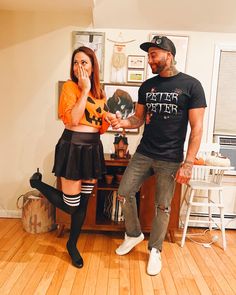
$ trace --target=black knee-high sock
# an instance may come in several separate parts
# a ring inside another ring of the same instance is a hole
[[[65,203],[63,199],[63,192],[45,183],[40,180],[31,180],[30,182],[32,187],[37,189],[55,206],[60,209],[69,214],[72,214],[77,211],[78,207],[79,206],[72,206],[67,204],[69,203]],[[73,197],[77,199],[79,195],[72,196],[64,195],[64,198],[68,198],[69,197],[73,198]]]
[[[81,194],[82,194],[86,196],[90,196],[93,190],[95,183],[91,183],[85,182],[82,181],[81,186]]]
[[[71,227],[69,239],[70,243],[76,245],[80,232],[86,216],[87,209],[89,198],[93,190],[95,184],[94,183],[82,182],[81,185],[81,199],[80,206],[77,211],[73,214],[71,216]]]
[[[71,215],[71,225],[69,238],[67,244],[67,248],[72,259],[72,260],[76,260],[81,259],[81,257],[79,251],[78,251],[76,246],[81,230],[82,227],[86,216],[87,209],[89,197],[84,195],[81,195],[81,199],[80,204],[76,212]]]

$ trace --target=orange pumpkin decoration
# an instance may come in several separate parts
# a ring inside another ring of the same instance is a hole
[[[194,163],[194,165],[205,165],[205,162],[203,158],[199,157],[200,158],[195,158]]]

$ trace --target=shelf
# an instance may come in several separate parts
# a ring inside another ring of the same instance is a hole
[[[110,154],[104,154],[105,159],[107,167],[108,166],[113,166],[117,167],[121,166],[126,167],[128,164],[130,159],[125,159],[127,158],[123,159],[111,158]]]
[[[114,184],[99,183],[97,187],[97,190],[118,190],[119,184],[114,183]]]

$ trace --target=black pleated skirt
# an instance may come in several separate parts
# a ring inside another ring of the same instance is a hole
[[[63,177],[67,179],[76,180],[84,180],[97,179],[101,178],[106,172],[105,162],[104,157],[103,148],[99,133],[77,132],[65,129],[55,148],[55,153],[54,164],[52,172],[58,177]]]

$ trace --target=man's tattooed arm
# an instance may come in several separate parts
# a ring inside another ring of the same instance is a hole
[[[122,118],[118,115],[120,114],[116,114],[115,118],[110,118],[110,122],[113,129],[115,130],[121,128],[133,129],[138,128],[144,123],[145,113],[146,115],[145,107],[144,105],[138,104],[137,104],[134,115],[131,116],[125,119],[120,119]]]
[[[143,123],[144,122],[144,118],[139,118],[134,115],[128,118],[127,119],[127,124],[128,126],[126,127],[131,128],[136,128],[140,127]]]

